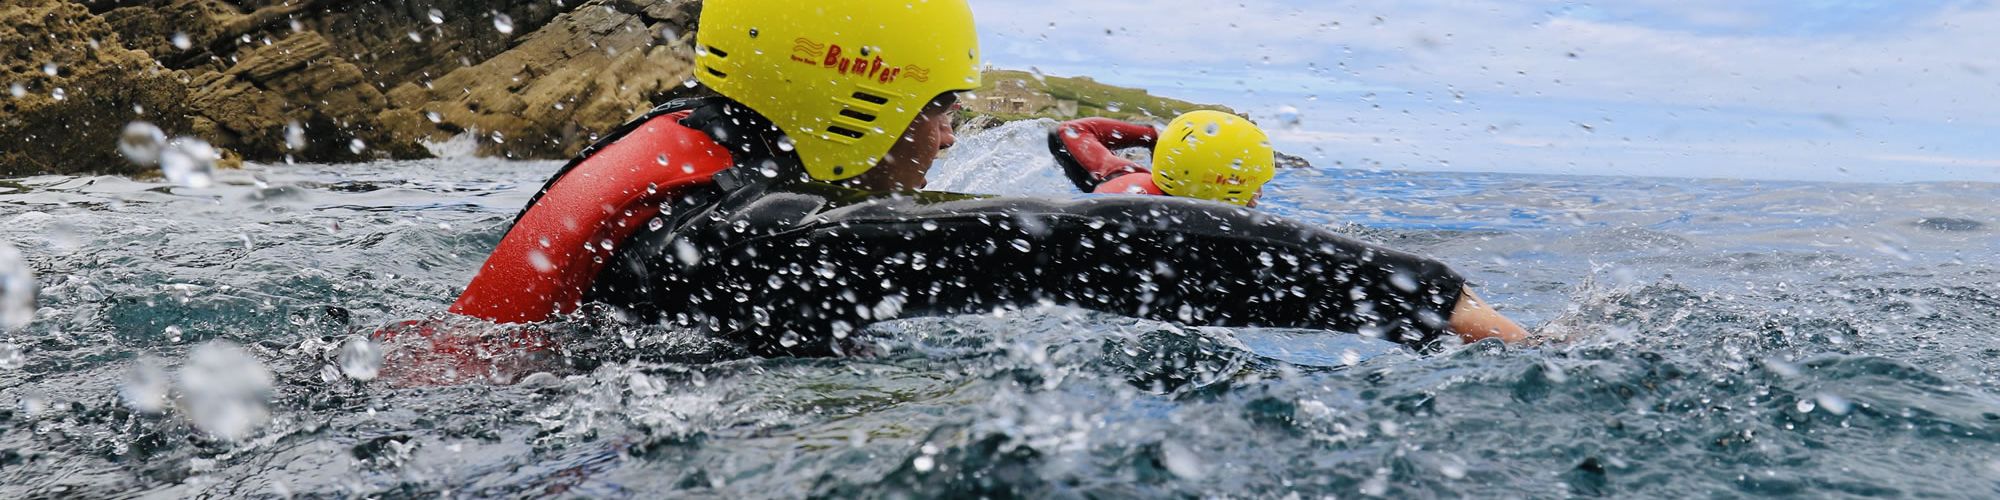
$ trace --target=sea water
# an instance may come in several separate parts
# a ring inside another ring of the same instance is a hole
[[[30,177],[0,183],[0,238],[20,249],[42,288],[34,321],[0,347],[0,496],[525,496],[790,498],[804,496],[1262,497],[1867,496],[2000,496],[2000,347],[1992,344],[1999,322],[2000,186],[1975,184],[1865,184],[1314,170],[1286,171],[1274,182],[1261,209],[1455,264],[1501,310],[1553,340],[1537,346],[1455,345],[1430,356],[1343,332],[1185,327],[1058,307],[886,322],[862,332],[881,347],[864,358],[763,360],[688,333],[575,318],[566,363],[514,385],[396,388],[374,380],[355,338],[393,321],[434,316],[447,306],[557,163],[457,159],[348,165],[258,165],[221,172],[202,190],[118,177]],[[1061,196],[1070,188],[1046,157],[1044,124],[1019,124],[967,136],[933,174],[933,189]]]

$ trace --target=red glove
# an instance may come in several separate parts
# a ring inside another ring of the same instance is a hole
[[[1157,132],[1152,127],[1105,118],[1087,118],[1062,123],[1051,135],[1051,149],[1071,179],[1082,191],[1091,192],[1108,180],[1130,174],[1150,172],[1137,163],[1116,155],[1113,150],[1137,147],[1151,147],[1157,142]]]

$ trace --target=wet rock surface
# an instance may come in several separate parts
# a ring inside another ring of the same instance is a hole
[[[481,154],[518,158],[564,158],[592,142],[592,132],[609,129],[686,90],[692,53],[686,47],[700,6],[697,0],[595,0],[580,2],[437,0],[328,1],[324,0],[14,0],[0,8],[0,145],[0,174],[75,173],[142,173],[148,170],[124,161],[113,147],[123,126],[134,119],[154,123],[171,134],[196,136],[217,146],[229,160],[339,162],[386,158],[420,158],[432,155],[425,144],[477,133]],[[286,142],[289,130],[304,130],[305,142]]]

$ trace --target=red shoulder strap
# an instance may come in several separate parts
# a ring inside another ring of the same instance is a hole
[[[687,188],[708,183],[713,175],[732,166],[732,155],[706,135],[677,123],[689,113],[681,112],[656,116],[578,163],[550,185],[513,226],[451,309],[452,313],[503,323],[537,322],[578,308],[585,292],[617,247]]]

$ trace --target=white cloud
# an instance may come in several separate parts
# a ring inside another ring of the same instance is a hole
[[[2000,145],[1985,138],[2000,132],[2000,62],[1987,53],[2000,42],[2000,5],[1958,2],[1949,6],[1852,2],[1861,11],[1820,13],[1843,5],[1770,4],[1729,0],[1636,0],[1592,8],[1541,0],[1368,0],[1325,2],[1250,0],[1221,4],[1192,0],[1066,3],[1049,0],[975,0],[988,40],[1006,40],[988,52],[995,61],[1143,86],[1161,93],[1261,111],[1292,103],[1316,116],[1304,130],[1274,134],[1280,144],[1317,147],[1334,157],[1349,145],[1417,167],[1426,164],[1646,164],[1647,168],[1746,171],[1777,160],[1820,170],[1867,162],[1962,167],[2000,160]],[[1824,28],[1884,9],[1899,9],[1846,31]],[[1966,161],[1923,161],[1941,150]],[[1324,98],[1313,105],[1297,101],[1310,93]],[[1602,128],[1595,137],[1578,123]]]
[[[1925,17],[1905,30],[1864,35],[1790,36],[1712,35],[1569,17],[1548,17],[1543,3],[1479,0],[1391,0],[1343,2],[1298,9],[1273,0],[1223,4],[1191,0],[1067,3],[1034,0],[980,3],[983,28],[1016,41],[995,58],[1026,61],[1045,56],[1068,63],[1094,63],[1224,74],[1269,68],[1303,70],[1305,65],[1351,70],[1346,79],[1417,89],[1453,87],[1480,93],[1540,95],[1552,97],[1764,107],[1783,111],[1938,120],[1948,118],[2000,122],[2000,80],[1985,71],[2000,71],[1991,54],[1972,48],[2000,46],[2000,8],[1950,8]],[[1740,25],[1756,22],[1755,14],[1706,0],[1665,11],[1703,23]],[[1652,0],[1645,3],[1662,10],[1682,3]],[[1081,61],[1074,51],[1090,53]],[[1019,43],[1032,33],[1034,42]]]

